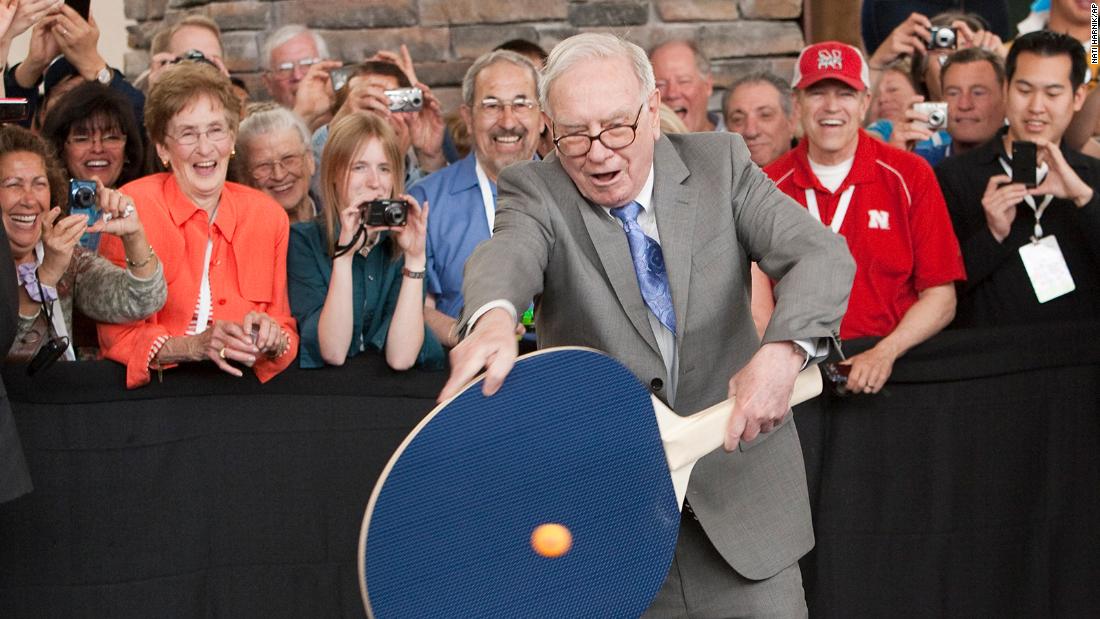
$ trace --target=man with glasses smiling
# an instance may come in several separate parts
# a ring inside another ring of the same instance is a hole
[[[740,135],[716,132],[661,136],[659,126],[660,96],[648,58],[639,47],[609,34],[583,34],[564,40],[550,53],[540,84],[542,110],[555,138],[556,157],[511,165],[500,176],[500,203],[493,237],[478,247],[467,264],[463,289],[466,305],[457,328],[466,337],[451,351],[451,376],[438,399],[447,400],[487,365],[483,392],[490,396],[499,388],[517,357],[516,310],[538,295],[536,317],[539,346],[580,345],[601,349],[625,364],[657,396],[685,416],[736,394],[724,449],[708,455],[694,467],[681,520],[679,540],[669,576],[645,617],[805,616],[807,611],[797,561],[813,544],[804,463],[788,405],[795,377],[804,364],[823,355],[839,324],[855,268],[843,244],[782,193],[754,165]],[[778,281],[776,308],[761,344],[750,311],[749,260]]]
[[[274,101],[298,114],[312,131],[331,119],[330,109],[334,96],[327,71],[342,66],[339,60],[331,60],[327,44],[320,34],[301,25],[292,24],[278,28],[266,41],[260,58],[263,65],[263,82]],[[314,87],[303,89],[299,87],[308,82]]]
[[[475,61],[464,77],[462,89],[464,103],[460,110],[471,137],[473,148],[467,157],[446,168],[430,175],[412,187],[409,193],[421,203],[427,202],[432,205],[429,215],[427,247],[427,283],[426,322],[439,340],[450,347],[456,343],[452,329],[463,304],[462,290],[463,272],[466,261],[477,245],[491,236],[495,217],[498,174],[509,164],[534,157],[542,124],[538,103],[537,70],[527,58],[511,51],[499,50],[484,55]]]

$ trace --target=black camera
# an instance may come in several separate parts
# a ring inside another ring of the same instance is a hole
[[[89,210],[96,210],[97,188],[95,180],[86,180],[70,179],[69,200],[70,212],[72,209]],[[89,225],[95,222],[89,221]]]
[[[362,224],[368,226],[376,227],[389,226],[405,226],[406,222],[409,204],[403,200],[387,199],[378,199],[363,203],[359,206]]]
[[[0,123],[17,122],[27,118],[28,112],[28,103],[26,98],[0,98]]]
[[[27,376],[33,376],[39,372],[49,369],[66,351],[69,347],[69,341],[67,337],[50,337],[34,356],[27,366]]]
[[[940,27],[932,26],[930,33],[930,39],[928,43],[928,49],[956,49],[957,45],[957,32],[954,28],[948,27]]]
[[[171,64],[177,64],[181,62],[198,62],[205,63],[211,66],[218,67],[211,60],[206,57],[204,53],[196,49],[190,49],[185,52],[168,63]]]
[[[384,91],[390,102],[389,109],[394,112],[417,111],[421,110],[423,106],[423,94],[420,88],[414,87],[389,90]]]

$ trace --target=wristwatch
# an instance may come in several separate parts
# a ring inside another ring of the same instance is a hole
[[[104,85],[110,85],[112,78],[112,72],[110,68],[105,65],[96,75],[96,81]]]

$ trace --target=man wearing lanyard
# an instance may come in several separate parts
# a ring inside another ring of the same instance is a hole
[[[1100,202],[1093,188],[1100,186],[1100,161],[1071,150],[1061,138],[1086,96],[1085,63],[1079,52],[1080,44],[1070,36],[1041,30],[1016,39],[1006,61],[1006,109],[1009,125],[977,150],[946,160],[936,169],[963,252],[969,281],[961,288],[956,326],[980,326],[1094,319],[1100,307]],[[1013,181],[1011,159],[1013,141],[1035,143],[1038,167],[1035,188]]]
[[[851,368],[847,386],[852,392],[878,393],[890,376],[895,359],[941,330],[953,319],[956,299],[954,282],[965,278],[958,245],[932,168],[919,156],[885,145],[864,133],[859,127],[870,103],[868,69],[859,50],[835,41],[808,46],[799,56],[792,85],[796,92],[796,106],[805,134],[799,146],[765,168],[779,189],[806,207],[815,218],[845,238],[857,267],[848,307],[840,329],[841,338],[882,337],[874,347],[845,361]]]
[[[409,193],[422,203],[426,200],[431,206],[428,224],[426,322],[438,339],[448,347],[456,343],[452,330],[463,303],[462,289],[464,264],[477,245],[491,237],[495,217],[497,176],[506,165],[534,157],[542,125],[537,88],[538,72],[528,59],[514,52],[498,50],[479,57],[465,74],[462,87],[463,104],[461,111],[473,144],[472,152],[462,160],[429,176],[411,188]]]

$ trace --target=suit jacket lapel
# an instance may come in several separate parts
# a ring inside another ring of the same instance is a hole
[[[662,250],[671,288],[678,332],[676,339],[677,352],[682,338],[682,333],[687,324],[688,292],[690,288],[692,245],[695,228],[695,190],[684,186],[683,182],[689,175],[689,171],[668,139],[662,137],[656,144],[654,157],[655,173],[653,200]]]
[[[660,353],[648,319],[649,311],[642,298],[630,254],[629,246],[622,226],[612,219],[604,208],[590,204],[574,189],[575,201],[604,270],[622,307],[641,337],[646,341],[656,354]]]

